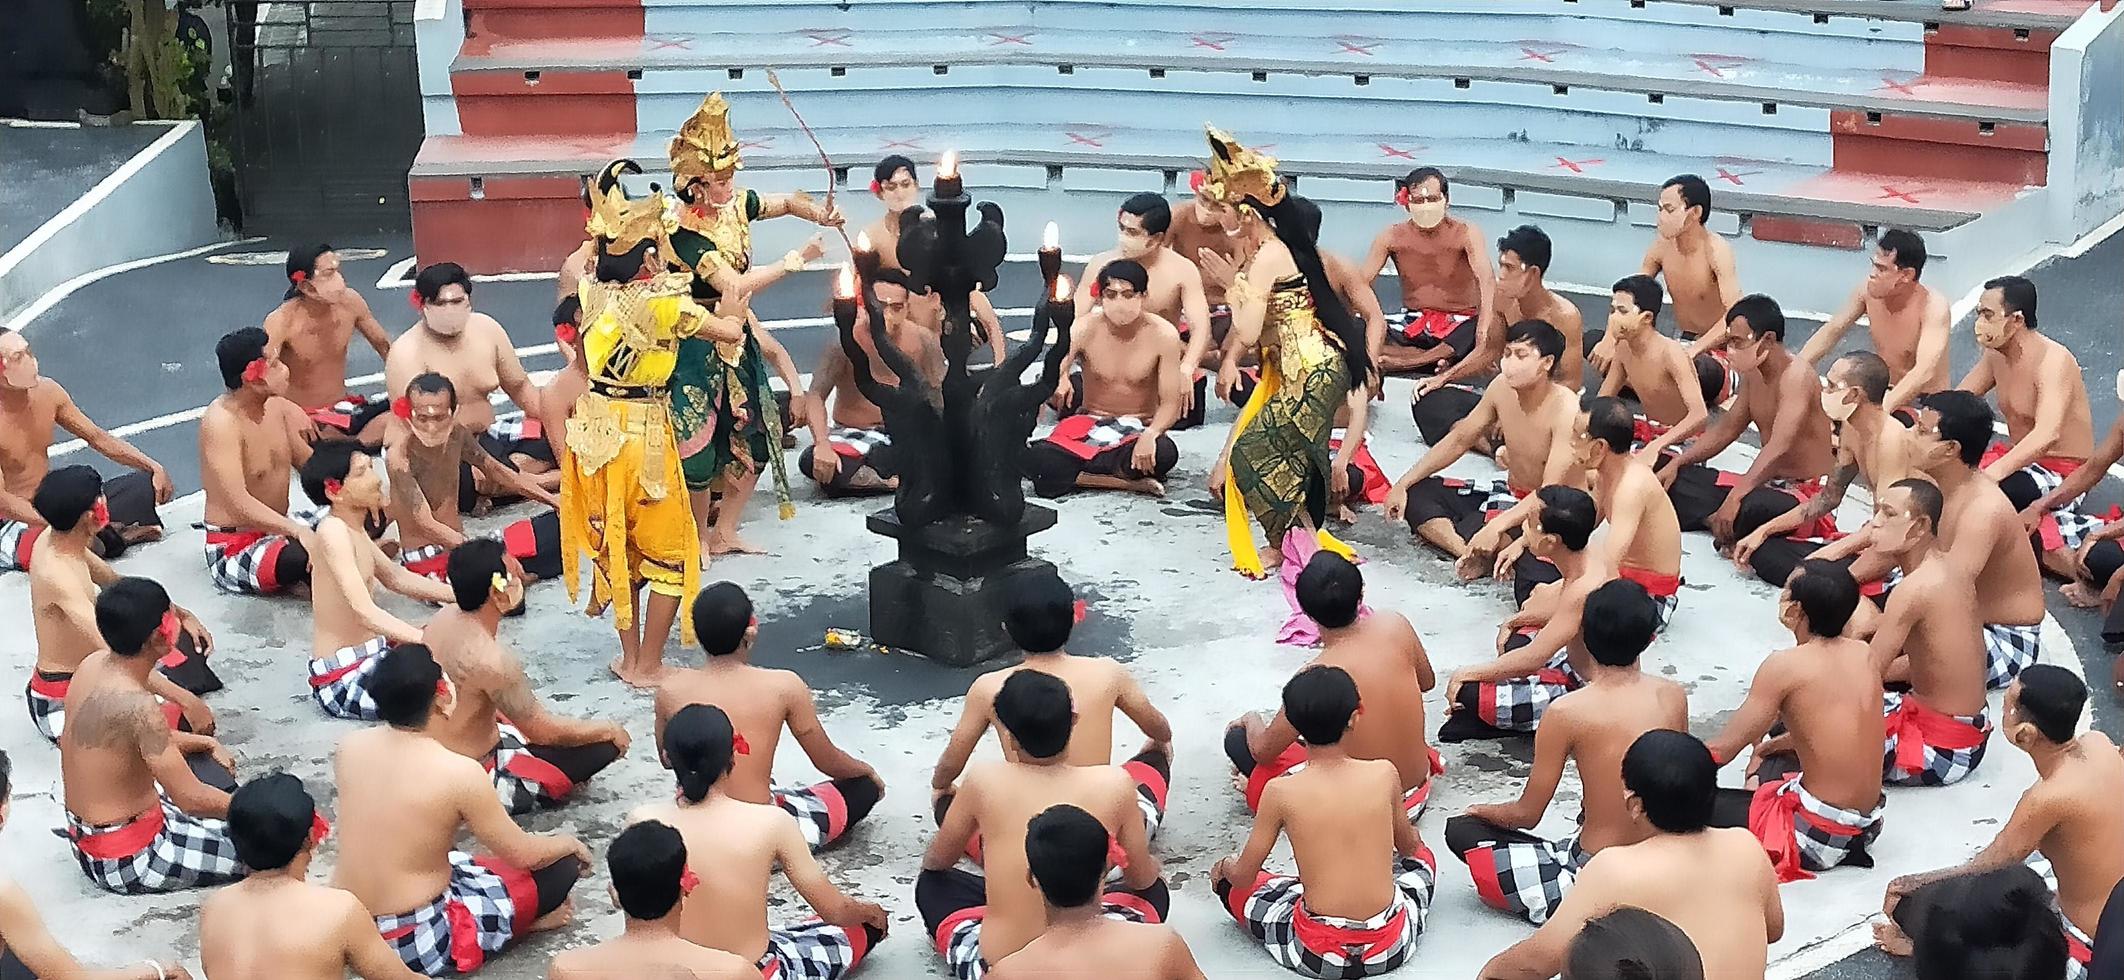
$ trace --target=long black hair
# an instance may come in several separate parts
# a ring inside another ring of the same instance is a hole
[[[1288,192],[1279,204],[1269,206],[1250,196],[1244,200],[1265,217],[1276,236],[1287,248],[1313,295],[1316,315],[1341,344],[1351,386],[1368,383],[1373,370],[1365,331],[1340,298],[1318,252],[1317,241],[1323,215],[1318,206],[1306,198]]]

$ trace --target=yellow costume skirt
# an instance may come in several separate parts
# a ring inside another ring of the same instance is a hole
[[[561,515],[564,576],[571,602],[579,600],[581,559],[587,554],[593,563],[587,615],[599,615],[618,598],[615,625],[623,630],[633,627],[635,591],[644,584],[654,593],[677,597],[688,606],[699,589],[699,543],[665,399],[613,399],[592,392],[579,398],[567,425],[567,436],[561,457]],[[682,642],[693,642],[689,615],[681,609]]]
[[[1326,491],[1327,439],[1335,413],[1349,389],[1338,359],[1307,369],[1295,386],[1289,385],[1275,358],[1263,357],[1260,381],[1236,422],[1223,492],[1228,547],[1233,557],[1233,568],[1249,578],[1265,578],[1266,570],[1253,537],[1250,515],[1260,520],[1270,549],[1282,551],[1284,536],[1296,528],[1302,514],[1312,511],[1319,548],[1354,559],[1354,551],[1324,529],[1318,529]]]

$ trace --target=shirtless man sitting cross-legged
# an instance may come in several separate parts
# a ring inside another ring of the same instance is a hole
[[[840,343],[822,344],[820,365],[813,375],[807,399],[816,409],[807,417],[812,441],[802,468],[828,497],[886,494],[897,487],[898,470],[881,409],[864,394],[855,380],[853,367]],[[878,354],[878,344],[885,343],[898,350],[921,369],[922,381],[933,390],[942,379],[946,364],[939,330],[929,314],[938,301],[934,294],[911,294],[905,272],[881,267],[864,286],[873,292],[885,326],[877,331],[868,320],[867,309],[859,306],[854,334],[856,344],[866,352],[872,377],[888,386],[901,381]]]
[[[716,706],[696,704],[678,710],[667,727],[667,755],[677,781],[677,800],[640,807],[629,816],[630,822],[657,821],[679,830],[686,844],[687,868],[699,883],[680,910],[679,934],[691,943],[736,954],[767,978],[838,980],[856,968],[887,932],[888,916],[879,904],[850,897],[828,879],[800,830],[780,808],[739,799],[729,792],[735,764],[751,751],[748,740],[732,727],[729,716]],[[774,926],[769,922],[767,885],[777,866],[817,917],[790,925]]]
[[[378,606],[374,591],[379,584],[404,597],[427,603],[448,603],[451,591],[442,583],[412,573],[387,557],[370,535],[384,511],[385,497],[377,463],[350,440],[320,443],[302,467],[301,481],[306,495],[327,509],[311,537],[315,545],[311,605],[313,613],[312,655],[308,662],[310,694],[321,709],[334,717],[374,721],[377,706],[367,692],[368,679],[384,651],[396,644],[420,641],[420,629]]]
[[[340,980],[350,971],[366,980],[416,980],[422,975],[409,969],[379,934],[368,910],[351,893],[306,880],[318,849],[331,827],[298,777],[276,772],[245,782],[231,797],[226,825],[237,854],[250,873],[246,879],[214,892],[201,906],[198,943],[207,978],[270,977],[280,980]]]
[[[41,376],[36,358],[24,336],[11,328],[0,327],[0,572],[28,568],[43,526],[29,500],[53,464],[51,451],[56,430],[65,430],[111,461],[135,470],[106,482],[105,492],[112,512],[110,525],[97,536],[100,556],[116,560],[132,543],[160,539],[163,529],[157,506],[170,503],[175,489],[162,465],[92,421],[58,382]]]
[[[995,696],[994,713],[1003,730],[1005,760],[979,763],[969,769],[924,856],[914,895],[926,930],[956,980],[979,980],[990,965],[1020,950],[1048,927],[1046,904],[1028,873],[1025,837],[1031,818],[1057,804],[1069,803],[1092,815],[1107,831],[1124,860],[1115,860],[1121,882],[1108,884],[1100,899],[1104,914],[1136,922],[1164,922],[1170,899],[1159,862],[1148,850],[1149,836],[1138,798],[1137,776],[1116,765],[1072,765],[1068,752],[1078,714],[1065,681],[1035,669],[1012,673]],[[985,839],[985,876],[954,868],[977,834]]]
[[[2124,414],[2119,414],[2087,461],[2053,489],[2021,508],[2022,522],[2041,549],[2043,570],[2066,580],[2060,594],[2076,607],[2114,606],[2117,594],[2115,573],[2124,566],[2124,521],[2113,521],[2069,506],[2095,487],[2124,456]],[[2124,369],[2116,376],[2120,402],[2124,402]],[[2124,686],[2124,658],[2118,660],[2117,683]],[[2104,634],[2118,634],[2117,622],[2105,624]]]
[[[1883,698],[1886,723],[1883,768],[1887,782],[1905,785],[1947,785],[1966,777],[1983,759],[1991,729],[1987,715],[1984,643],[1977,619],[1978,600],[1967,570],[1936,543],[1943,507],[1940,491],[1927,481],[1911,479],[1897,482],[1879,495],[1869,528],[1879,549],[1894,556],[1905,576],[1892,592],[1869,644],[1872,664],[1885,680],[1909,684],[1908,692],[1890,692]]]
[[[1432,792],[1433,777],[1443,773],[1442,757],[1427,745],[1423,696],[1435,686],[1435,675],[1426,650],[1407,618],[1396,611],[1372,612],[1363,606],[1364,580],[1357,566],[1337,553],[1316,552],[1296,578],[1295,592],[1302,612],[1321,627],[1321,653],[1308,666],[1327,664],[1350,674],[1368,708],[1338,744],[1350,758],[1384,760],[1394,764],[1402,786],[1404,810],[1412,821],[1421,815]],[[1249,809],[1258,812],[1263,792],[1273,778],[1304,770],[1308,751],[1286,713],[1249,713],[1226,728],[1224,749],[1238,773]]]
[[[1636,907],[1666,919],[1682,930],[1700,953],[1704,977],[1720,980],[1762,980],[1766,971],[1768,946],[1784,936],[1784,912],[1775,875],[1760,843],[1747,830],[1711,828],[1718,767],[1703,744],[1683,731],[1652,730],[1639,737],[1623,756],[1621,768],[1625,805],[1639,842],[1608,847],[1586,864],[1560,906],[1534,934],[1493,957],[1478,973],[1479,980],[1540,980],[1558,975],[1573,940],[1591,919],[1619,906]]]
[[[1243,849],[1219,860],[1211,871],[1211,885],[1222,905],[1278,965],[1309,978],[1356,978],[1385,974],[1409,961],[1428,918],[1435,882],[1435,859],[1403,812],[1399,777],[1390,761],[1354,759],[1341,745],[1362,706],[1356,684],[1342,668],[1317,664],[1298,673],[1283,687],[1282,709],[1308,748],[1306,769],[1269,782]],[[1281,836],[1289,836],[1296,875],[1272,875],[1262,868]]]
[[[1146,736],[1145,746],[1121,767],[1134,778],[1147,836],[1155,836],[1165,815],[1171,764],[1171,724],[1149,700],[1128,668],[1111,658],[1073,655],[1065,649],[1076,621],[1076,602],[1073,590],[1054,573],[1032,572],[1012,576],[1005,586],[1003,626],[1023,654],[1020,664],[978,676],[967,691],[960,717],[934,771],[932,781],[933,813],[940,826],[953,802],[957,782],[986,731],[995,730],[1007,758],[1016,758],[996,707],[999,690],[1016,674],[1031,671],[1058,678],[1066,685],[1077,714],[1070,734],[1064,761],[1075,766],[1107,766],[1113,757],[1113,718],[1119,712]]]
[[[64,727],[64,705],[72,676],[84,659],[104,646],[95,618],[95,602],[100,589],[119,578],[93,551],[107,507],[101,478],[91,467],[76,465],[52,470],[39,485],[31,502],[48,528],[40,549],[40,561],[28,571],[32,619],[37,645],[36,663],[25,690],[30,719],[46,739],[55,743]],[[162,708],[174,727],[207,735],[214,732],[214,715],[199,696],[219,690],[223,685],[205,659],[213,640],[191,612],[173,606],[181,628],[173,649],[146,679],[147,688],[165,703]]]
[[[1643,259],[1640,274],[1661,277],[1672,302],[1682,341],[1689,346],[1690,357],[1721,361],[1726,313],[1742,295],[1733,248],[1723,237],[1707,229],[1713,200],[1707,183],[1695,174],[1682,174],[1663,183],[1656,204],[1656,234]],[[1722,392],[1711,400],[1722,401],[1728,392]]]
[[[1905,229],[1892,229],[1882,232],[1873,255],[1869,275],[1845,306],[1810,337],[1798,356],[1809,365],[1819,364],[1839,343],[1859,318],[1865,317],[1872,350],[1885,364],[1890,387],[1877,401],[1886,413],[1900,417],[1915,415],[1910,409],[1917,397],[1949,388],[1949,343],[1953,317],[1947,297],[1919,281],[1928,257],[1922,237]]]
[[[1475,223],[1449,215],[1450,189],[1446,176],[1434,167],[1419,167],[1395,182],[1395,201],[1407,214],[1375,237],[1359,270],[1361,282],[1369,286],[1391,260],[1395,266],[1402,299],[1400,314],[1389,317],[1384,346],[1377,360],[1382,373],[1428,372],[1452,367],[1475,351],[1480,327],[1493,308],[1495,283],[1483,233]]]
[[[1639,658],[1655,637],[1659,619],[1656,602],[1637,583],[1615,580],[1601,586],[1585,599],[1582,643],[1589,656],[1585,685],[1552,702],[1535,733],[1533,768],[1518,800],[1508,804],[1478,804],[1446,822],[1446,845],[1467,864],[1483,903],[1540,925],[1555,912],[1588,860],[1609,846],[1637,843],[1646,835],[1630,816],[1621,775],[1622,757],[1642,734],[1657,728],[1682,729],[1688,725],[1687,693],[1677,682],[1643,672]],[[1553,798],[1567,760],[1575,766],[1583,788],[1576,832],[1555,842],[1532,834]]]
[[[1405,520],[1417,537],[1458,561],[1470,558],[1469,540],[1487,524],[1500,519],[1535,488],[1554,484],[1573,485],[1583,482],[1583,472],[1575,472],[1570,443],[1578,410],[1577,394],[1554,380],[1555,365],[1562,359],[1563,337],[1553,326],[1539,320],[1516,323],[1508,332],[1498,382],[1489,385],[1476,407],[1391,486],[1384,504],[1388,520]],[[1435,476],[1495,429],[1502,429],[1507,473],[1504,479],[1468,480]],[[1483,555],[1461,567],[1463,578],[1480,576]],[[1519,523],[1516,514],[1504,526]]]
[[[340,841],[333,885],[351,892],[373,916],[374,927],[406,966],[431,977],[474,972],[492,955],[530,934],[567,925],[573,912],[569,894],[579,877],[590,874],[590,854],[580,840],[561,834],[531,834],[519,828],[497,799],[490,778],[479,764],[435,740],[430,729],[456,709],[457,693],[426,647],[411,642],[384,653],[369,686],[384,725],[361,729],[343,738],[334,756]],[[476,857],[455,847],[460,831],[466,831],[491,854]]]
[[[242,328],[221,337],[214,350],[227,391],[208,405],[199,424],[201,478],[205,497],[205,559],[212,580],[222,591],[269,596],[309,585],[311,525],[288,514],[290,477],[311,452],[308,436],[311,426],[295,403],[286,398],[289,372],[261,328]]]
[[[14,980],[35,980],[41,978],[72,980],[192,980],[188,971],[176,959],[146,960],[132,966],[106,969],[86,968],[52,936],[32,897],[15,882],[0,878],[0,976]],[[0,828],[5,826],[10,809],[12,788],[11,760],[0,750]]]
[[[1129,262],[1141,270],[1142,285],[1134,287],[1135,310],[1174,327],[1182,350],[1174,358],[1180,389],[1171,428],[1188,428],[1201,424],[1207,377],[1200,370],[1209,352],[1214,333],[1206,278],[1197,266],[1194,252],[1184,254],[1174,248],[1174,214],[1167,200],[1155,193],[1138,193],[1126,199],[1117,212],[1117,248],[1091,257],[1082,271],[1074,298],[1078,329],[1110,301],[1108,267],[1117,262]],[[1062,373],[1062,401],[1067,403],[1071,379],[1066,361]],[[1109,322],[1118,324],[1135,319],[1133,315],[1115,317],[1109,310]],[[1074,334],[1072,355],[1083,346],[1083,336]]]
[[[480,762],[490,772],[498,797],[513,816],[563,805],[581,784],[626,754],[631,736],[616,722],[570,718],[554,713],[532,689],[519,656],[497,637],[502,616],[522,604],[526,578],[500,542],[479,538],[456,547],[448,558],[448,586],[455,600],[431,617],[420,638],[454,684],[456,704],[448,716],[428,728],[428,734],[446,747]]]
[[[2002,727],[2009,740],[2032,758],[2039,778],[2021,796],[2007,823],[1984,849],[1962,865],[1937,871],[1900,877],[1890,882],[1883,907],[1889,921],[1874,926],[1882,947],[1892,953],[1906,956],[1913,950],[1909,937],[1927,932],[1925,920],[1942,909],[1941,898],[1951,903],[1952,889],[1942,885],[1962,876],[2021,864],[2037,851],[2055,878],[2055,903],[2061,914],[2069,961],[2064,975],[2070,980],[2088,980],[2099,920],[2124,874],[2124,812],[2115,803],[2124,796],[2124,760],[2115,744],[2099,730],[2077,734],[2088,695],[2085,683],[2065,667],[2037,664],[2022,673],[2006,694]]]
[[[1806,879],[1841,864],[1873,867],[1869,849],[1883,827],[1882,769],[1872,757],[1871,746],[1885,741],[1881,680],[1864,641],[1842,635],[1860,600],[1859,588],[1846,569],[1834,563],[1812,560],[1802,562],[1785,586],[1778,602],[1779,620],[1792,632],[1798,646],[1772,653],[1756,671],[1745,700],[1707,747],[1722,765],[1753,744],[1748,789],[1720,789],[1715,826],[1747,827],[1761,838],[1782,883]]]
[[[987,974],[993,980],[1038,980],[1066,976],[1093,976],[1111,980],[1206,980],[1184,939],[1167,924],[1132,922],[1107,916],[1099,899],[1110,870],[1112,836],[1096,818],[1072,804],[1059,804],[1037,814],[1028,824],[1025,840],[1028,870],[1047,905],[1048,929],[1017,952],[999,961]]]
[[[438,579],[444,574],[447,552],[467,540],[462,517],[467,492],[474,490],[466,475],[472,471],[486,476],[488,487],[541,504],[549,510],[506,526],[499,536],[535,580],[558,578],[561,574],[559,500],[540,484],[502,462],[487,449],[488,440],[458,423],[458,390],[445,375],[430,372],[411,378],[384,429],[384,459],[389,475],[390,511],[399,535],[398,563],[415,573]]]
[[[98,887],[121,894],[160,893],[227,883],[245,874],[223,825],[234,780],[232,760],[213,737],[174,731],[146,682],[160,658],[172,650],[180,627],[166,592],[155,581],[124,577],[103,590],[96,600],[95,618],[106,648],[85,658],[72,680],[65,704],[68,723],[58,739],[68,839],[80,868]]]
[[[1641,584],[1660,604],[1660,630],[1664,630],[1678,609],[1682,552],[1681,528],[1674,507],[1647,457],[1632,452],[1633,418],[1627,405],[1615,397],[1592,398],[1577,421],[1573,446],[1574,458],[1590,474],[1590,491],[1600,518],[1607,528],[1600,544],[1621,577]],[[1523,607],[1537,585],[1558,580],[1560,573],[1552,564],[1525,556],[1513,558],[1513,550],[1524,551],[1525,538],[1520,543],[1501,552],[1495,568],[1500,575],[1509,567],[1513,572],[1515,598]]]
[[[1480,397],[1480,385],[1502,360],[1506,326],[1526,320],[1541,320],[1554,325],[1564,338],[1564,352],[1558,363],[1557,381],[1576,393],[1584,386],[1584,318],[1575,303],[1551,290],[1544,281],[1554,255],[1551,240],[1538,226],[1520,225],[1497,240],[1497,268],[1493,307],[1478,331],[1475,349],[1437,374],[1417,381],[1412,396],[1412,415],[1427,445],[1443,439],[1453,424],[1470,412]]]
[[[688,883],[688,853],[682,833],[666,824],[651,820],[633,824],[621,832],[608,849],[608,864],[614,901],[626,917],[622,934],[589,947],[572,949],[554,956],[545,980],[662,980],[667,977],[689,980],[755,980],[762,975],[759,967],[734,954],[688,942],[681,934],[682,911],[692,889]]]
[[[1101,306],[1076,321],[1053,402],[1061,417],[1049,434],[1028,444],[1023,464],[1036,494],[1053,499],[1079,488],[1118,489],[1163,496],[1164,480],[1178,460],[1178,448],[1167,434],[1181,415],[1188,395],[1186,347],[1170,321],[1146,309],[1149,274],[1133,259],[1115,259],[1100,266],[1096,287]],[[1071,381],[1070,365],[1081,364],[1081,376]],[[1191,275],[1194,267],[1175,257]]]
[[[345,279],[340,255],[328,244],[298,246],[290,250],[284,266],[289,285],[281,305],[266,317],[263,326],[277,359],[286,364],[285,394],[315,426],[321,426],[342,437],[359,438],[373,446],[377,435],[369,425],[388,412],[389,398],[383,392],[366,396],[351,394],[346,387],[346,362],[352,336],[358,332],[380,358],[387,358],[392,342],[364,299]]]
[[[1702,431],[1709,417],[1707,405],[1714,403],[1700,382],[1683,343],[1658,332],[1656,321],[1664,299],[1659,283],[1649,276],[1635,275],[1619,280],[1613,285],[1606,332],[1612,343],[1613,357],[1604,372],[1598,394],[1603,397],[1619,396],[1626,388],[1635,396],[1641,408],[1634,434],[1638,448],[1655,467],[1665,468],[1669,450],[1677,450]]]
[[[759,630],[751,598],[735,583],[719,582],[704,588],[692,604],[691,622],[706,656],[703,667],[668,672],[655,698],[656,740],[667,768],[671,765],[664,735],[672,718],[689,705],[710,705],[725,713],[753,749],[738,756],[721,792],[746,803],[777,806],[793,819],[809,847],[815,852],[840,840],[869,814],[886,790],[874,768],[841,749],[822,727],[809,683],[795,672],[754,666],[751,661]],[[827,780],[811,786],[774,786],[774,761],[785,729]]]

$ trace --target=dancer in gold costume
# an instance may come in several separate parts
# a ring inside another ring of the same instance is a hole
[[[1365,382],[1373,372],[1363,330],[1331,287],[1316,246],[1321,212],[1308,200],[1292,195],[1276,171],[1276,160],[1243,146],[1215,127],[1207,129],[1211,154],[1204,188],[1217,203],[1224,228],[1240,251],[1233,259],[1205,249],[1197,256],[1207,278],[1222,286],[1233,313],[1228,355],[1256,346],[1262,379],[1243,409],[1211,480],[1212,491],[1223,494],[1229,543],[1237,571],[1257,579],[1291,555],[1309,556],[1317,545],[1304,539],[1289,540],[1292,531],[1318,532],[1317,546],[1348,554],[1348,548],[1320,529],[1329,503],[1330,432],[1352,384]],[[1248,515],[1264,530],[1269,550],[1266,562],[1254,543]],[[1228,387],[1236,377],[1237,356],[1224,357],[1221,384]]]
[[[610,164],[598,175],[588,230],[596,245],[594,278],[578,286],[581,308],[580,352],[590,385],[569,410],[562,459],[561,507],[564,575],[572,602],[579,596],[581,557],[592,556],[589,613],[596,616],[613,603],[622,654],[612,671],[631,686],[655,686],[663,671],[662,650],[682,606],[698,591],[699,549],[672,424],[668,386],[683,340],[698,337],[717,343],[736,342],[745,336],[740,319],[711,313],[690,298],[690,275],[665,271],[673,248],[665,194],[630,201],[618,181],[623,173],[642,173],[636,162],[624,160]],[[644,614],[637,620],[642,585],[650,592]]]

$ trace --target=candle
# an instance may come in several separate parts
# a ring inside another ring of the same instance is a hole
[[[1051,301],[1057,304],[1061,304],[1069,302],[1071,294],[1071,282],[1065,274],[1055,277]]]
[[[1061,266],[1061,252],[1059,248],[1059,233],[1057,223],[1050,221],[1046,225],[1043,237],[1043,243],[1037,254],[1039,270],[1044,280],[1052,280],[1059,274]]]
[[[852,266],[844,263],[836,280],[832,305],[833,314],[837,329],[845,334],[853,328],[856,316],[856,280]]]
[[[1074,322],[1074,305],[1072,301],[1072,284],[1067,276],[1057,276],[1054,281],[1054,285],[1048,306],[1048,313],[1052,327],[1058,331],[1067,331]]]
[[[933,194],[940,199],[955,199],[963,195],[963,184],[958,170],[956,149],[945,153],[938,167]]]
[[[872,279],[880,263],[880,259],[866,231],[858,234],[852,258],[856,275],[866,282]]]

